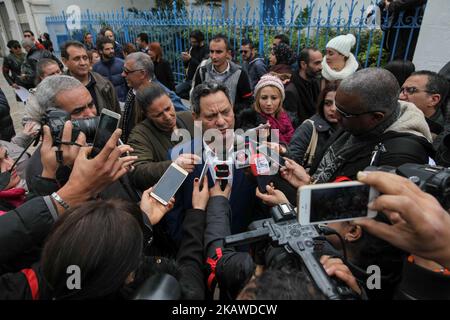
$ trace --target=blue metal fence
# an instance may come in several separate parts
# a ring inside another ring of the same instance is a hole
[[[248,1],[245,5],[234,2],[230,8],[223,2],[221,7],[212,5],[206,6],[177,8],[174,1],[171,9],[165,10],[152,9],[140,12],[129,12],[122,8],[108,12],[98,13],[88,10],[81,14],[81,30],[70,30],[66,24],[68,18],[64,12],[58,16],[47,17],[46,22],[52,41],[56,42],[55,48],[59,48],[61,39],[71,38],[80,40],[85,32],[91,32],[95,36],[103,26],[109,26],[114,29],[117,41],[123,44],[130,42],[134,43],[137,35],[142,32],[148,33],[150,41],[160,42],[166,59],[170,61],[177,82],[183,81],[184,73],[180,52],[189,50],[189,33],[197,28],[204,32],[206,41],[213,35],[220,32],[226,34],[230,39],[234,52],[238,52],[242,39],[249,38],[258,44],[260,56],[266,56],[269,52],[275,35],[281,33],[288,35],[291,41],[291,45],[298,53],[304,46],[314,46],[324,50],[327,41],[337,35],[350,32],[356,36],[357,42],[354,53],[362,66],[380,66],[398,56],[398,51],[402,50],[402,58],[406,59],[414,48],[424,8],[417,8],[413,16],[407,18],[402,12],[394,18],[385,11],[380,14],[355,0],[350,0],[343,6],[336,7],[336,0],[328,0],[321,6],[314,0],[297,0],[273,1],[273,6],[267,5],[267,0],[256,0],[253,8]],[[390,47],[389,52],[382,47]],[[239,62],[240,56],[235,57]]]

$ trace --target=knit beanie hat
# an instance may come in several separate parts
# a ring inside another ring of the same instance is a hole
[[[255,87],[254,91],[256,96],[260,90],[267,86],[273,86],[277,88],[278,88],[281,93],[282,99],[283,102],[285,98],[285,95],[284,86],[281,80],[276,76],[270,74],[266,74],[261,77],[260,80]]]
[[[276,46],[273,50],[273,52],[277,60],[277,64],[287,64],[289,65],[293,63],[295,59],[295,56],[293,50],[288,45],[284,43],[280,43],[280,44]]]
[[[347,57],[349,57],[351,49],[356,43],[356,39],[354,35],[352,34],[348,34],[346,35],[341,35],[334,38],[330,40],[326,46],[326,48],[330,48],[335,50]]]

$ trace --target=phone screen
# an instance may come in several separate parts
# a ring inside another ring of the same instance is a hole
[[[104,113],[101,113],[99,122],[94,139],[92,153],[91,151],[90,157],[93,158],[99,154],[106,144],[118,126],[120,118],[119,114],[117,118]]]
[[[164,204],[168,203],[178,190],[186,178],[188,173],[182,169],[172,164],[166,171],[154,188],[152,194],[156,195],[157,200],[162,200],[165,202]]]
[[[310,223],[317,223],[323,221],[349,219],[364,217],[368,216],[368,210],[367,206],[369,202],[370,186],[366,185],[361,185],[357,186],[352,186],[323,189],[311,189],[310,212]]]
[[[204,185],[203,184],[203,180],[205,177],[209,167],[208,166],[207,160],[206,162],[205,160],[204,166],[200,175],[199,180],[200,186]]]

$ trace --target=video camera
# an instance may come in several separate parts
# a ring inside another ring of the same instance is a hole
[[[407,178],[421,188],[421,190],[434,196],[446,210],[450,209],[450,169],[439,166],[424,165],[416,164],[404,164],[397,168],[388,166],[374,167],[367,167],[365,171],[381,171],[393,173]]]
[[[330,244],[321,238],[315,227],[310,225],[304,227],[298,223],[296,213],[292,207],[288,204],[284,204],[272,208],[272,218],[253,222],[249,227],[250,231],[244,233],[227,236],[224,240],[224,246],[239,246],[269,240],[272,244],[278,247],[283,247],[286,252],[299,258],[318,288],[323,292],[328,299],[333,300],[349,300],[357,298],[356,294],[347,286],[341,282],[329,277],[320,262],[320,258],[324,252],[325,246]]]
[[[71,119],[71,117],[69,113],[63,110],[57,109],[49,109],[41,119],[41,124],[49,126],[53,140],[53,144],[57,145],[61,142],[62,134],[65,122]],[[88,143],[92,143],[94,139],[96,131],[99,121],[99,117],[95,117],[93,118],[74,120],[71,121],[73,125],[72,136],[72,143],[76,140],[80,132],[83,132],[86,136],[86,140]]]

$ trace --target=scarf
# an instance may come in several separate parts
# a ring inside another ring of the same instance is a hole
[[[24,203],[25,203],[25,196],[26,190],[22,188],[14,188],[8,190],[0,191],[0,199],[8,203],[14,207],[15,209]],[[0,211],[0,216],[4,214],[5,213],[4,211]]]
[[[287,145],[289,144],[294,133],[294,129],[293,128],[289,118],[285,112],[281,111],[278,116],[278,118],[275,117],[270,115],[265,114],[261,112],[260,115],[264,118],[270,123],[271,129],[278,129],[279,131],[279,142],[283,143]]]
[[[359,66],[358,62],[356,60],[353,54],[350,54],[344,68],[340,71],[336,71],[330,68],[327,63],[326,61],[326,57],[324,57],[322,64],[322,75],[326,80],[331,81],[341,80],[346,78],[350,76],[354,73],[355,73]]]

